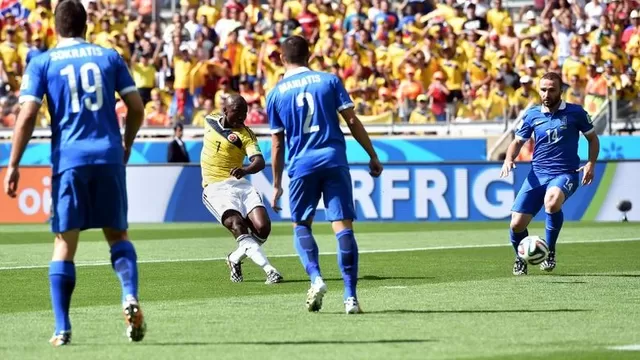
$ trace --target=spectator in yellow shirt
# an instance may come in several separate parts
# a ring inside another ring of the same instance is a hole
[[[240,60],[240,70],[241,80],[246,81],[251,84],[257,79],[258,65],[259,51],[256,47],[255,37],[251,33],[246,37],[247,45],[242,50],[242,54]]]
[[[213,112],[214,108],[213,107],[213,100],[211,99],[205,99],[202,108],[197,111],[196,112],[193,119],[191,123],[192,126],[201,128],[205,126],[204,125],[205,117]]]
[[[375,100],[373,110],[374,115],[380,115],[390,111],[394,111],[395,109],[393,95],[390,89],[382,86],[378,91],[378,99]]]
[[[467,66],[467,74],[473,88],[477,89],[486,83],[491,83],[491,65],[488,61],[484,60],[484,47],[480,46],[476,46],[474,53],[475,57],[474,57],[473,61],[469,62]]]
[[[21,62],[18,53],[17,45],[15,41],[15,27],[8,27],[6,30],[6,37],[4,42],[0,43],[0,56],[4,65],[4,69],[9,79],[9,83],[12,89],[17,90],[18,86],[16,77],[22,73],[21,68]]]
[[[584,87],[581,83],[579,75],[574,73],[570,76],[569,85],[570,85],[565,91],[564,95],[564,99],[566,102],[580,105],[584,105],[585,94]]]
[[[520,86],[513,94],[511,101],[511,107],[512,109],[511,118],[515,118],[520,112],[524,110],[530,105],[536,105],[542,103],[538,92],[533,89],[532,84],[533,79],[529,76],[526,75],[520,78]]]
[[[603,75],[607,82],[607,85],[611,92],[614,87],[618,91],[622,90],[622,85],[621,80],[619,75],[616,71],[614,64],[611,60],[606,60],[604,69],[605,71]]]
[[[586,80],[587,76],[587,67],[580,54],[580,50],[581,46],[579,41],[575,38],[571,42],[571,46],[570,50],[571,54],[570,57],[566,58],[562,65],[562,74],[563,82],[568,83],[570,79],[570,74],[578,74],[580,79]]]
[[[155,78],[157,70],[156,65],[157,59],[161,46],[158,46],[155,53],[152,55],[148,53],[143,53],[140,51],[136,51],[131,59],[131,68],[132,76],[136,85],[145,104],[151,100],[151,91],[155,86]]]
[[[241,75],[242,63],[243,47],[238,41],[238,35],[237,31],[231,31],[227,38],[227,42],[224,48],[224,57],[230,62],[231,66],[231,88],[238,92],[239,89],[239,84]]]
[[[416,97],[417,106],[411,113],[409,119],[409,124],[432,124],[436,122],[434,116],[428,108],[428,98],[426,94],[421,94]]]
[[[214,27],[219,17],[219,12],[215,5],[216,0],[204,0],[204,4],[198,8],[197,14],[197,18],[201,18],[204,15],[207,19],[207,23],[210,27]]]

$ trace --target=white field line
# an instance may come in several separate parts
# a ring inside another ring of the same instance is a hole
[[[502,244],[486,244],[464,245],[441,246],[423,247],[410,248],[388,249],[360,250],[359,254],[390,253],[420,251],[445,250],[479,248],[491,248],[512,246],[509,244],[500,243]],[[226,260],[226,257],[212,257],[208,258],[163,259],[139,260],[138,264],[157,263],[197,262],[216,261]],[[613,242],[627,242],[640,241],[640,237],[634,238],[617,238],[611,239],[589,240],[563,241],[562,244],[608,243]],[[25,266],[10,266],[0,267],[0,271],[32,269],[46,269],[50,265],[27,265]],[[76,267],[100,266],[111,265],[111,262],[103,261],[95,261],[93,262],[76,262]],[[269,258],[282,258],[297,257],[297,254],[283,254],[279,255],[270,255]],[[321,252],[320,255],[336,255],[336,252]]]
[[[614,346],[609,347],[607,348],[613,350],[626,351],[640,351],[640,344],[636,344],[634,345]]]

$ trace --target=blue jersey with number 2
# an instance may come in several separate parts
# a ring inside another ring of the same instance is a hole
[[[52,140],[52,152],[51,157],[53,174],[58,174],[68,169],[87,165],[102,164],[122,165],[124,156],[121,135],[115,109],[115,91],[122,96],[137,90],[126,65],[122,58],[116,51],[91,44],[79,39],[63,39],[55,48],[32,59],[29,63],[22,81],[20,102],[33,101],[40,103],[46,95],[51,120]]]
[[[541,106],[532,107],[525,113],[521,127],[516,131],[516,137],[522,139],[528,139],[533,135],[535,140],[534,151],[532,158],[532,171],[540,176],[551,176],[574,172],[579,168],[580,160],[578,154],[578,144],[580,133],[588,134],[594,131],[590,117],[580,105],[566,103],[563,101],[556,113],[544,112]]]
[[[338,112],[354,106],[340,79],[332,74],[313,71],[303,67],[288,72],[285,76],[267,96],[267,111],[272,133],[285,132],[288,152],[288,172],[291,179],[298,178],[320,170],[336,167],[347,167],[346,146],[344,136],[340,127],[340,122]]]

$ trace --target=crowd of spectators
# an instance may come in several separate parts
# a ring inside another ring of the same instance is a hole
[[[223,99],[231,93],[241,93],[251,106],[247,124],[266,124],[265,96],[284,74],[279,51],[279,41],[292,34],[305,36],[312,45],[311,69],[333,72],[341,77],[356,106],[357,112],[372,121],[393,121],[419,124],[452,121],[502,120],[515,118],[520,111],[540,99],[536,90],[540,76],[547,71],[560,72],[566,85],[565,100],[585,105],[590,112],[615,87],[619,99],[637,104],[640,81],[635,74],[640,68],[640,6],[636,0],[558,0],[536,1],[539,7],[523,6],[511,11],[505,8],[502,0],[443,1],[333,0],[218,0],[181,0],[177,11],[168,19],[152,16],[153,6],[149,0],[83,0],[89,14],[86,40],[118,51],[127,63],[146,104],[145,126],[168,127],[177,122],[201,127],[206,114],[219,110]],[[19,109],[16,98],[22,72],[32,57],[56,45],[52,9],[56,5],[48,0],[22,1],[32,11],[27,19],[17,20],[10,14],[2,18],[0,37],[0,104],[3,126],[12,127]],[[123,120],[127,110],[120,101],[116,111]],[[48,126],[48,115],[43,109],[40,125]],[[158,1],[161,8],[168,1]]]

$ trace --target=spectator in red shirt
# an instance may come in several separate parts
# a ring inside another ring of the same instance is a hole
[[[261,108],[259,102],[255,102],[251,105],[251,109],[247,117],[245,123],[247,125],[258,125],[267,124],[267,117],[265,112]]]
[[[444,76],[442,72],[436,71],[433,77],[433,81],[429,87],[427,93],[427,97],[431,98],[431,110],[435,117],[437,121],[446,121],[446,111],[447,99],[450,92],[449,91],[443,82],[444,80]]]
[[[240,1],[234,0],[228,0],[224,5],[224,7],[228,8],[230,10],[234,10],[238,13],[240,13],[244,11],[244,6]]]
[[[319,28],[319,20],[317,15],[308,9],[309,4],[308,0],[301,0],[302,10],[298,16],[297,19],[299,23],[302,28],[304,36],[312,43],[316,43],[315,42],[318,36]]]

